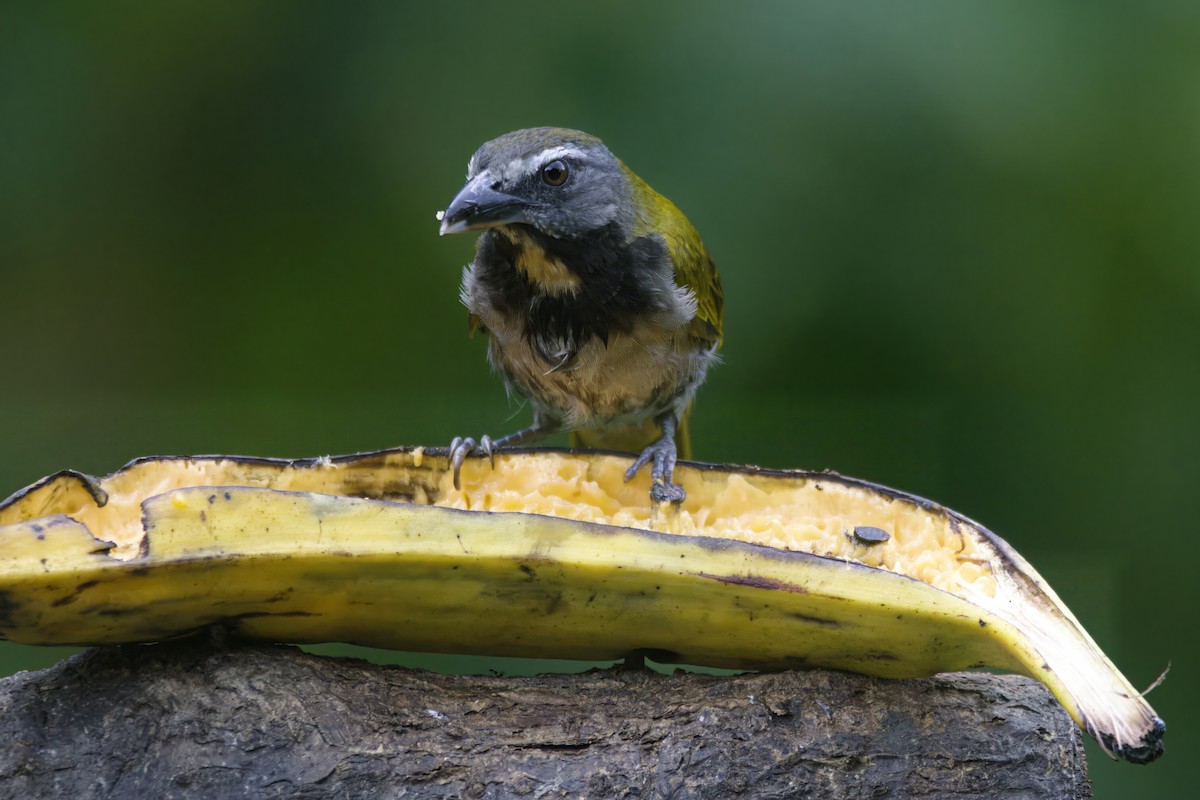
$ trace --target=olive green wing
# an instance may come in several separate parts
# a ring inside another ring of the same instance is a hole
[[[716,266],[703,244],[699,236],[685,219],[686,229],[678,228],[665,234],[666,245],[674,263],[676,281],[678,285],[691,289],[697,300],[697,315],[691,326],[691,334],[701,340],[719,346],[722,340],[723,306],[723,291]]]
[[[655,191],[623,163],[618,162],[629,182],[635,208],[633,236],[661,236],[672,260],[677,285],[691,289],[697,300],[698,312],[689,332],[699,340],[719,347],[722,339],[723,293],[718,272],[699,235],[685,215],[669,200]]]

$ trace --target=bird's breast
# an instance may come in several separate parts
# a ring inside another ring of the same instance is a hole
[[[567,427],[600,427],[639,421],[671,409],[682,410],[701,381],[715,350],[715,343],[695,338],[690,329],[699,309],[693,291],[676,284],[672,265],[661,238],[645,237],[627,243],[618,229],[601,231],[588,241],[543,241],[539,234],[519,228],[512,231],[489,231],[480,238],[475,261],[463,272],[462,300],[489,335],[489,360],[509,386]]]
[[[673,408],[683,411],[701,380],[712,357],[712,351],[691,348],[677,336],[667,333],[642,330],[612,336],[606,343],[594,338],[582,344],[566,364],[559,368],[548,362],[537,346],[521,336],[504,337],[501,332],[489,329],[489,357],[492,364],[511,387],[560,420],[569,428],[600,427],[639,421]]]

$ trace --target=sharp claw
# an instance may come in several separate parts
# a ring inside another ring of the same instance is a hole
[[[495,456],[496,448],[492,439],[487,435],[482,435],[480,442],[480,448],[489,458],[490,467],[494,470],[495,468]]]
[[[461,485],[460,474],[462,465],[467,457],[476,447],[476,442],[471,438],[456,437],[451,443],[450,454],[450,459],[453,471],[453,484],[456,490],[461,490]]]
[[[649,451],[644,451],[625,472],[624,480],[627,482],[633,479],[641,468],[649,461],[650,457]]]

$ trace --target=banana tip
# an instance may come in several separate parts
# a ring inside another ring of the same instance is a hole
[[[1134,743],[1119,744],[1114,735],[1107,733],[1102,733],[1097,737],[1105,750],[1114,756],[1136,764],[1147,764],[1159,758],[1164,752],[1163,738],[1165,731],[1165,723],[1161,718],[1154,717],[1149,728],[1138,742]]]

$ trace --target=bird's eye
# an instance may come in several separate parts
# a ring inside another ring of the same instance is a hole
[[[542,179],[545,184],[555,187],[563,185],[567,180],[569,173],[567,165],[561,160],[555,160],[542,167],[541,172]]]

